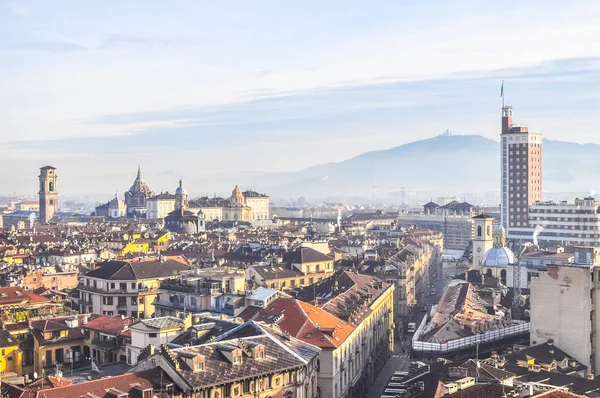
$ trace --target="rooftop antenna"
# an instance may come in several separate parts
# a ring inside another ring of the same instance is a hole
[[[502,80],[501,91],[502,104],[502,108],[506,107],[505,106],[504,99],[504,80]]]

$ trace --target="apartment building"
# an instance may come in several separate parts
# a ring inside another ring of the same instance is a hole
[[[587,367],[587,372],[596,376],[600,374],[600,341],[598,340],[600,327],[600,317],[596,315],[600,310],[600,247],[586,247],[582,246],[576,248],[573,264],[565,265],[548,265],[546,270],[541,270],[531,281],[531,328],[530,339],[532,344],[540,344],[551,340],[557,345]]]
[[[178,388],[187,396],[214,398],[234,397],[241,398],[266,397],[295,398],[316,398],[318,382],[317,362],[320,348],[297,339],[284,332],[275,325],[271,327],[254,321],[249,321],[215,338],[214,342],[188,347],[173,348],[163,344],[158,351],[150,350],[132,370],[136,372],[153,369],[158,366],[170,377]]]
[[[92,313],[112,316],[117,315],[136,318],[147,318],[155,314],[154,301],[157,297],[160,284],[164,280],[178,277],[180,273],[192,269],[182,257],[174,257],[170,259],[161,256],[159,259],[140,259],[136,261],[109,261],[98,264],[98,268],[87,273],[78,286],[79,294],[79,307],[81,313]]]
[[[533,242],[535,232],[535,240],[541,244],[550,245],[560,244],[565,245],[585,245],[600,246],[600,213],[598,209],[598,205],[592,197],[577,198],[572,202],[563,201],[559,202],[537,202],[529,207],[528,228],[515,228],[510,238]]]
[[[179,312],[186,311],[195,313],[205,311],[224,313],[235,317],[243,310],[246,290],[245,271],[241,269],[226,266],[217,268],[197,268],[192,271],[182,273],[180,278],[163,280],[159,288],[158,295],[154,304],[157,316],[174,316]]]

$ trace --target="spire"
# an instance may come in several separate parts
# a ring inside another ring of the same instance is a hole
[[[138,163],[138,168],[137,175],[136,179],[139,180],[141,180],[141,168],[139,164]]]

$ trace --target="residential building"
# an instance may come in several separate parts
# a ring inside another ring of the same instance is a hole
[[[29,322],[30,329],[33,336],[33,353],[34,365],[32,370],[40,376],[45,369],[54,368],[57,364],[72,363],[76,363],[83,360],[85,356],[82,356],[85,336],[82,328],[83,322],[83,316],[69,316],[67,317],[58,317],[47,319],[34,320]]]
[[[600,324],[600,317],[596,316],[600,308],[600,298],[597,294],[600,290],[600,247],[584,247],[576,247],[574,264],[565,265],[548,265],[546,270],[540,270],[535,277],[531,277],[531,331],[530,338],[532,344],[539,344],[552,340],[554,344],[569,353],[575,359],[587,367],[587,372],[596,376],[600,373],[600,353],[598,349],[600,344],[598,340]]]
[[[171,279],[163,281],[160,286],[158,295],[154,303],[156,316],[173,316],[180,312],[185,311],[195,313],[205,311],[224,313],[235,317],[243,310],[246,290],[245,281],[245,271],[241,269],[225,266],[217,268],[197,268],[190,272],[183,272],[179,279]]]
[[[529,132],[527,127],[518,127],[514,125],[512,106],[502,107],[501,158],[501,224],[507,230],[509,238],[513,239],[513,233],[518,234],[521,227],[529,228],[529,207],[535,203],[542,200],[542,134]]]
[[[3,380],[1,390],[3,396],[14,398],[61,398],[65,397],[80,398],[120,398],[125,397],[148,398],[162,396],[179,397],[181,393],[173,384],[172,380],[163,372],[159,368],[138,373],[128,373],[74,384],[61,374],[47,378],[49,382],[43,383],[35,383],[28,386],[24,386],[8,383]]]
[[[267,195],[250,190],[245,190],[243,194],[245,201],[246,206],[251,207],[251,221],[261,220],[265,220],[270,218],[270,209],[269,198]]]
[[[0,287],[0,321],[3,325],[21,322],[25,322],[31,319],[37,319],[64,313],[65,309],[62,303],[56,302],[32,292],[23,290],[21,287]]]
[[[593,197],[577,198],[571,203],[565,201],[561,202],[537,202],[529,207],[528,223],[527,227],[517,228],[510,234],[510,238],[533,242],[537,244],[552,245],[583,245],[600,246],[600,213],[596,202]]]
[[[251,281],[255,286],[262,286],[277,289],[283,289],[311,285],[332,275],[334,271],[333,258],[321,252],[310,247],[301,247],[284,255],[283,264],[263,265],[259,265],[248,267],[246,271],[247,280]]]
[[[178,317],[170,316],[145,319],[141,319],[131,325],[129,328],[131,332],[131,343],[127,348],[127,364],[134,365],[138,362],[138,358],[144,349],[148,347],[158,347],[163,345],[169,343],[192,326],[192,314],[188,313],[184,316]]]
[[[129,190],[125,192],[125,202],[127,210],[127,216],[132,217],[141,217],[145,216],[147,208],[147,200],[155,195],[148,186],[147,186],[141,175],[141,168],[138,166],[137,176]]]
[[[382,266],[375,267],[374,272],[379,278],[395,286],[394,295],[394,313],[396,318],[394,322],[398,329],[397,332],[400,336],[406,328],[411,314],[417,303],[417,296],[429,293],[429,277],[430,269],[436,266],[441,260],[444,246],[441,232],[415,230],[410,232],[409,239],[404,239],[399,250],[395,254],[388,258]]]
[[[83,353],[84,357],[93,359],[97,365],[107,364],[117,362],[121,362],[125,363],[127,360],[127,348],[131,341],[131,331],[129,328],[133,322],[132,318],[127,318],[119,316],[93,315],[90,317],[84,316],[81,327],[84,332],[84,339]]]
[[[580,363],[564,351],[555,345],[553,340],[551,339],[544,343],[522,348],[508,354],[503,357],[507,364],[535,370],[541,370],[568,375],[576,375],[580,377],[587,377],[587,366]]]
[[[40,168],[39,183],[40,190],[39,191],[40,222],[43,224],[47,224],[58,212],[58,198],[57,177],[56,168],[49,166]]]
[[[315,303],[322,310],[342,320],[354,330],[340,324],[340,328],[330,326],[331,318],[325,323],[329,326],[322,327],[314,337],[320,341],[321,335],[325,334],[339,343],[339,347],[329,354],[323,357],[320,364],[321,373],[328,384],[320,383],[322,397],[365,397],[371,385],[390,357],[394,349],[394,292],[395,288],[376,277],[347,271],[340,271],[311,287],[305,288],[298,292],[296,298],[306,303]],[[311,319],[311,323],[319,323],[319,319],[325,319],[326,315],[318,311],[310,314],[310,306],[298,303]],[[272,320],[281,318],[285,321],[287,310],[278,312],[274,311]],[[316,343],[311,336],[304,335],[304,341]],[[338,332],[340,341],[335,340]]]
[[[0,330],[0,370],[1,374],[12,373],[22,376],[23,353],[20,349],[18,340],[13,337],[7,330]]]
[[[149,318],[155,311],[153,303],[158,294],[158,288],[163,280],[178,277],[181,272],[191,269],[186,261],[180,258],[174,259],[161,257],[157,259],[139,259],[139,261],[109,261],[98,264],[98,268],[85,274],[78,288],[80,295],[80,312],[107,315],[121,315],[136,318]]]
[[[18,202],[15,206],[15,210],[31,211],[35,212],[39,212],[40,210],[40,205],[39,200],[29,201],[24,200],[19,203]]]
[[[191,347],[171,348],[166,345],[161,345],[159,353],[149,349],[150,354],[140,361],[132,370],[138,371],[160,367],[185,394],[212,398],[231,397],[240,397],[245,398],[258,397],[307,398],[316,396],[318,383],[317,364],[319,348],[299,340],[273,326],[272,328],[257,322],[249,321],[222,335],[213,342]]]
[[[175,195],[166,192],[154,196],[146,200],[146,218],[151,219],[163,219],[171,212],[175,210]]]

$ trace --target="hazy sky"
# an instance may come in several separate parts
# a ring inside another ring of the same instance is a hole
[[[440,134],[446,127],[456,133],[476,133],[495,138],[499,133],[500,83],[504,78],[507,101],[514,105],[516,120],[551,139],[600,143],[600,90],[600,2],[596,1],[335,1],[189,1],[28,0],[0,2],[0,165],[15,171],[0,178],[3,192],[36,190],[37,167],[49,163],[60,168],[63,192],[126,190],[139,163],[155,179],[154,190],[174,189],[179,175],[227,175],[240,171],[285,171],[345,159],[368,150],[381,149]],[[165,187],[161,175],[173,184]],[[194,188],[199,193],[213,186]]]

